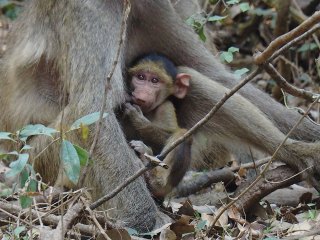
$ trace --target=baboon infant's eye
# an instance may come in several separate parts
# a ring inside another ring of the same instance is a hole
[[[145,80],[145,76],[142,74],[137,74],[137,78],[140,80]]]
[[[159,82],[159,79],[157,78],[152,78],[151,80],[152,84],[153,82],[154,84]]]

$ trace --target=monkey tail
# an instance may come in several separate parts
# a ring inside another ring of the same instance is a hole
[[[177,148],[171,152],[173,152],[172,156],[170,156],[173,162],[172,166],[171,167],[170,173],[168,177],[168,181],[171,185],[173,187],[177,186],[182,179],[189,168],[191,163],[191,153],[192,137],[190,137],[176,147]],[[183,129],[178,133],[180,137],[181,136],[188,130]],[[172,137],[172,138],[177,139],[177,137],[175,133]]]

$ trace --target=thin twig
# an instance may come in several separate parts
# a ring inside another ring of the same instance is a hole
[[[60,135],[60,146],[62,146],[64,138],[64,134],[63,123],[65,113],[66,101],[67,94],[66,90],[67,89],[62,87],[61,91],[63,92],[63,96],[61,104],[62,112],[59,126],[60,130],[59,137]],[[68,37],[69,38],[66,37],[63,42],[62,45],[65,49],[64,50],[65,53],[63,57],[64,57],[64,62],[62,71],[65,78],[68,83],[70,79],[69,77],[68,62],[68,53],[67,49],[69,49],[69,44],[70,38]],[[60,206],[60,213],[61,219],[56,230],[57,235],[58,235],[58,231],[57,233],[58,227],[59,227],[61,235],[61,239],[64,239],[64,237],[66,230],[64,230],[64,223],[63,225],[64,217],[64,210],[63,197],[62,199],[62,203]],[[65,172],[64,169],[64,160],[60,156],[60,161],[58,177],[62,178],[63,180]],[[69,18],[66,17],[64,20],[64,25],[69,25]]]
[[[272,157],[265,157],[267,158],[263,158],[255,161],[256,162],[241,164],[240,166],[230,167],[230,171],[237,171],[241,169],[250,169],[261,166],[262,165],[268,163],[271,158]]]
[[[42,218],[43,218],[57,211],[61,206],[61,205],[65,206],[71,203],[72,202],[74,202],[74,199],[78,199],[80,195],[81,197],[82,191],[80,190],[75,191],[77,192],[72,192],[72,194],[77,194],[68,199],[65,199],[66,198],[67,198],[69,194],[65,195],[67,196],[63,196],[60,198],[63,198],[64,200],[61,199],[54,203],[50,205],[51,209],[46,211],[41,217]],[[33,223],[37,222],[38,220],[36,217],[33,221]],[[64,194],[66,193],[62,193],[62,195]],[[40,218],[39,221],[41,220]],[[61,196],[61,194],[59,195]]]
[[[128,178],[121,184],[111,192],[108,194],[99,199],[90,205],[90,209],[94,210],[95,209],[118,194],[121,191],[129,184],[146,172],[150,169],[146,166],[147,167],[142,168],[139,170],[133,175]]]
[[[33,204],[35,209],[36,215],[37,213],[37,218],[36,218],[32,221],[38,220],[40,224],[41,227],[43,227],[43,223],[41,218],[39,214],[38,208],[36,202],[36,198],[33,198]]]
[[[15,219],[16,221],[20,221],[24,223],[30,227],[33,227],[33,225],[30,225],[30,223],[26,221],[25,220],[18,217],[9,212],[10,208],[7,210],[6,210],[2,208],[0,208],[0,211],[3,212],[3,213],[11,218]],[[9,205],[11,204],[7,203],[5,203]],[[22,209],[19,210],[22,211]],[[1,201],[0,204],[1,206]]]
[[[312,27],[312,28],[286,44],[282,47],[273,53],[272,55],[266,62],[263,66],[270,76],[274,78],[278,85],[291,95],[309,100],[309,101],[313,101],[316,94],[310,91],[303,90],[296,87],[287,82],[281,75],[270,63],[275,59],[280,56],[285,51],[303,39],[313,34],[320,29],[320,24],[316,24],[316,25]]]
[[[116,187],[113,191],[106,195],[102,197],[90,205],[90,209],[94,210],[95,209],[101,205],[115,196],[136,179],[141,176],[146,172],[154,168],[154,167],[161,166],[165,168],[167,168],[167,165],[160,161],[155,157],[147,155],[145,155],[148,159],[149,160],[149,164],[143,168],[139,169],[135,174],[127,178],[123,183]]]
[[[284,45],[288,42],[298,37],[320,22],[320,11],[316,11],[313,15],[303,22],[297,27],[285,34],[281,36],[280,36],[270,43],[268,47],[261,53],[255,56],[254,59],[255,64],[259,65],[265,63],[272,55],[276,50],[277,49]]]
[[[80,213],[84,208],[84,206],[82,202],[78,202],[70,208],[68,210],[64,216],[61,219],[58,224],[56,228],[52,233],[53,239],[64,239],[64,235],[65,235],[67,231],[70,227],[75,218],[77,218]]]
[[[301,171],[292,175],[292,176],[280,181],[271,181],[267,179],[264,180],[268,183],[275,184],[280,184],[292,179],[295,178],[305,172],[311,169],[313,167],[311,166],[308,167]]]
[[[256,168],[264,164],[268,163],[271,157],[267,157],[256,161],[252,163],[241,164],[240,166],[230,167],[225,167],[221,169],[216,169],[204,172],[199,173],[194,176],[190,179],[188,177],[183,180],[174,191],[174,195],[181,197],[186,197],[210,186],[214,183],[220,182],[224,182],[226,184],[234,180],[234,171],[237,171],[241,169]],[[258,175],[259,173],[255,174]]]
[[[287,50],[291,47],[299,42],[312,34],[313,34],[320,29],[320,24],[317,24],[309,30],[299,36],[286,44],[282,47],[273,53],[271,57],[269,58],[267,62],[271,62],[272,61],[277,57],[281,55],[282,55],[283,52]]]
[[[105,231],[102,227],[100,223],[99,223],[92,210],[92,208],[91,210],[87,201],[84,197],[80,197],[80,198],[84,205],[86,210],[90,215],[92,220],[93,220],[94,224],[96,225],[100,232],[104,237],[105,239],[110,240],[112,239],[107,235]]]
[[[34,167],[35,160],[41,156],[51,145],[60,140],[60,137],[59,137],[55,139],[51,142],[42,150],[34,157],[32,163],[32,167]]]
[[[291,134],[298,126],[302,121],[304,118],[310,111],[314,104],[318,102],[319,98],[319,96],[309,107],[306,112],[299,120],[291,129],[277,148],[269,161],[265,166],[261,172],[253,182],[240,194],[229,203],[221,209],[221,210],[212,223],[211,227],[208,232],[209,234],[213,228],[218,220],[222,215],[225,211],[233,205],[257,183],[261,179],[262,179],[265,173],[269,168],[279,151],[282,147]]]
[[[310,236],[310,237],[314,237],[319,236],[320,232],[320,231],[319,227],[314,227],[314,229],[313,230],[309,230],[305,233],[304,234],[294,235],[286,237],[282,237],[281,239],[285,240],[289,240],[306,239]],[[317,239],[315,238],[309,238],[312,239]]]
[[[17,216],[23,209],[19,206],[11,203],[7,203],[3,201],[0,201],[0,212],[2,212],[11,218],[15,219],[16,221],[20,221],[27,225],[28,226],[32,227],[41,228],[41,226],[37,225],[36,220],[38,215],[42,219],[44,224],[52,226],[56,226],[60,220],[60,216],[59,216],[52,214],[47,215],[49,214],[39,211],[38,213],[37,211],[32,209],[33,226],[28,225],[30,224],[22,218]],[[92,225],[86,225],[81,223],[78,223],[72,227],[82,233],[88,234],[92,234],[92,235],[96,234],[96,228]],[[111,222],[106,222],[107,226],[114,228],[114,224],[110,223]]]
[[[271,63],[270,63],[263,65],[263,66],[265,70],[277,83],[280,87],[286,90],[286,92],[297,97],[300,97],[306,99],[310,101],[314,101],[315,97],[318,94],[313,93],[313,92],[298,88],[288,83],[282,76],[275,68]]]

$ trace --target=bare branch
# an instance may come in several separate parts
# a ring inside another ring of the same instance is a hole
[[[260,65],[266,62],[272,55],[277,49],[283,46],[288,42],[298,37],[320,22],[320,11],[316,11],[313,15],[306,20],[297,27],[285,34],[277,38],[272,42],[270,44],[263,52],[255,56],[254,61],[257,65]]]
[[[275,68],[272,64],[268,63],[268,64],[263,65],[264,68],[269,75],[276,81],[278,85],[282,88],[288,93],[294,96],[299,97],[306,99],[310,101],[314,101],[314,100],[317,95],[318,94],[313,93],[313,92],[298,88],[288,83],[282,76]]]
[[[298,126],[302,121],[304,118],[310,111],[314,104],[318,102],[319,98],[319,97],[311,104],[306,112],[292,128],[281,143],[277,148],[269,161],[265,166],[261,172],[257,177],[254,182],[253,182],[242,192],[235,198],[229,203],[224,207],[221,210],[212,223],[211,227],[208,232],[209,233],[215,225],[224,212],[232,206],[254,186],[263,178],[266,172],[275,158],[279,151],[282,147],[291,134]]]
[[[108,194],[102,197],[90,205],[90,209],[94,210],[95,209],[100,206],[104,203],[109,200],[115,196],[136,179],[141,176],[146,172],[152,169],[157,166],[161,166],[165,168],[169,167],[168,166],[162,162],[160,161],[155,157],[149,156],[150,155],[145,155],[149,160],[150,161],[148,165],[143,168],[142,168],[139,170],[133,175],[129,177],[121,184],[111,192]]]
[[[110,240],[111,240],[109,236],[106,233],[99,222],[98,221],[93,212],[90,208],[88,203],[86,199],[82,197],[80,197],[81,201],[84,203],[86,210],[90,215],[92,220],[93,220],[94,224],[96,225],[100,232],[104,237],[105,239]]]
[[[76,218],[78,217],[80,213],[84,208],[84,206],[82,202],[78,202],[70,208],[68,210],[66,213],[59,222],[55,230],[51,231],[47,231],[43,230],[41,236],[40,234],[40,239],[55,239],[59,240],[59,239],[63,240],[65,235],[67,231],[70,227],[75,219]]]

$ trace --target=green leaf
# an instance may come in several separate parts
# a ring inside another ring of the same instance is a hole
[[[196,229],[201,230],[203,230],[207,222],[206,220],[200,220],[196,226]]]
[[[299,81],[305,83],[312,83],[313,80],[312,79],[307,73],[302,73],[302,74],[298,76]]]
[[[37,191],[37,186],[38,182],[34,179],[35,177],[35,173],[31,165],[30,164],[26,164],[26,166],[22,171],[20,175],[20,184],[21,188],[25,187],[26,183],[28,183],[27,189],[25,189],[29,192],[33,192]],[[33,175],[33,179],[32,177]]]
[[[66,140],[63,140],[60,150],[60,157],[61,159],[63,164],[63,168],[68,178],[75,184],[77,184],[79,178],[80,172],[80,160],[77,152],[75,148],[72,143]]]
[[[211,22],[220,21],[228,17],[226,16],[222,16],[214,15],[216,16],[212,16],[208,18],[208,21]]]
[[[33,199],[31,197],[27,196],[25,196],[21,195],[19,198],[20,206],[25,209],[26,208],[30,207],[32,205]]]
[[[32,164],[31,166],[28,162],[26,166],[26,167],[31,176],[34,176],[32,177],[36,178],[36,173],[32,166]]]
[[[12,155],[17,156],[20,154],[16,151],[11,151],[13,152],[5,153],[7,155]]]
[[[7,197],[13,194],[12,189],[7,186],[6,185],[6,184],[0,182],[0,196],[1,198],[6,197]]]
[[[10,140],[15,141],[9,136],[13,134],[9,132],[0,132],[0,140]]]
[[[13,162],[11,162],[9,166],[10,166],[11,169],[5,174],[7,178],[8,177],[12,177],[18,174],[23,170],[26,165],[29,158],[29,154],[19,154],[19,156],[17,160]]]
[[[317,216],[317,211],[315,210],[308,210],[308,219],[315,220]]]
[[[314,203],[308,203],[307,206],[311,208],[311,207],[315,207],[317,205]]]
[[[233,54],[230,52],[222,52],[222,55],[221,53],[220,58],[223,60],[221,61],[225,61],[229,63],[233,61]]]
[[[8,156],[12,156],[13,155],[17,156],[20,154],[16,151],[12,151],[14,152],[5,153],[1,153],[0,151],[0,158],[4,158]]]
[[[52,128],[45,127],[44,125],[40,124],[37,124],[33,125],[28,125],[21,129],[21,130],[19,133],[19,137],[22,141],[26,141],[28,137],[36,135],[46,135],[52,137],[53,137],[53,134],[58,132],[58,131]]]
[[[11,240],[12,238],[10,235],[4,234],[2,240]]]
[[[73,144],[74,147],[77,152],[79,158],[80,164],[80,166],[86,166],[87,160],[88,162],[89,154],[85,149],[84,149],[77,145]]]
[[[90,125],[94,123],[99,120],[100,114],[100,112],[96,112],[92,113],[83,117],[82,117],[74,122],[71,126],[70,130],[74,130],[80,128],[81,124],[88,125]],[[106,118],[108,114],[109,113],[104,113],[103,116],[103,118]]]
[[[303,52],[316,49],[317,47],[318,46],[314,43],[306,43],[302,45],[297,51],[299,52]]]
[[[12,2],[14,1],[8,1],[2,0],[0,8],[1,6],[2,13],[3,13],[12,20],[16,19],[16,18],[20,13],[22,9],[21,7],[14,3]]]
[[[234,72],[234,75],[237,77],[235,78],[240,78],[241,76],[249,71],[249,69],[245,68],[241,68],[243,69],[239,69]]]
[[[132,235],[137,236],[140,234],[134,229],[130,228],[126,227],[128,228],[125,228],[130,236],[134,236]]]
[[[271,16],[275,15],[275,13],[274,9],[270,9],[254,8],[256,9],[252,9],[251,12],[252,13],[259,16]]]
[[[185,20],[185,23],[190,26],[194,26],[193,25],[195,21],[193,17],[191,16]]]
[[[22,149],[19,151],[28,150],[32,149],[32,146],[28,145],[24,145]]]
[[[17,237],[19,237],[22,232],[26,230],[26,227],[24,226],[19,226],[15,228],[13,232],[13,234]]]
[[[80,125],[81,136],[83,140],[87,140],[89,135],[89,133],[90,131],[88,126],[86,125],[82,125],[84,124]]]
[[[29,174],[28,170],[24,168],[21,172],[20,177],[20,184],[21,188],[23,188],[28,180],[29,178]]]
[[[250,7],[249,3],[245,2],[244,3],[240,3],[239,5],[240,9],[242,12],[246,12],[246,11],[250,10]]]
[[[233,47],[229,47],[228,50],[228,52],[232,53],[239,52],[239,48]]]
[[[2,8],[9,4],[12,4],[8,1],[10,0],[0,0],[0,8]]]
[[[225,51],[222,52],[220,56],[220,59],[223,61],[225,61],[229,63],[233,61],[233,53],[238,52],[239,52],[239,48],[233,47],[229,47],[227,52]]]
[[[37,190],[38,182],[38,181],[34,179],[30,179],[30,182],[27,189],[28,192],[37,192],[38,188]]]
[[[37,186],[38,182],[34,179],[30,178],[30,173],[33,174],[35,174],[33,169],[31,165],[27,164],[26,166],[27,167],[23,169],[20,175],[20,184],[23,189],[27,183],[28,184],[26,190],[26,195],[20,195],[19,199],[21,207],[23,208],[27,208],[31,206],[33,201],[32,202],[32,197],[28,196],[28,192],[36,192],[37,190]]]
[[[202,26],[198,31],[198,35],[200,39],[204,42],[206,41],[206,37],[204,31],[204,27]]]
[[[239,0],[230,0],[226,2],[228,5],[232,5],[240,3],[239,2]]]

